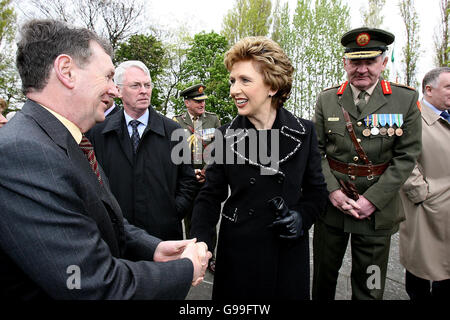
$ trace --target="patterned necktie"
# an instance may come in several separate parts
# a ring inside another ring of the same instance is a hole
[[[100,174],[97,160],[95,156],[94,149],[92,145],[85,135],[83,135],[80,143],[79,146],[87,158],[92,169],[96,175],[98,180],[101,185],[103,184]]]
[[[135,155],[139,144],[140,138],[137,128],[140,123],[138,120],[133,120],[128,123],[131,125],[132,129],[132,133],[131,138],[133,149]]]
[[[356,106],[359,113],[361,114],[363,109],[366,105],[366,100],[365,98],[368,93],[365,91],[361,91],[358,96],[359,101],[357,102]]]
[[[450,114],[448,112],[444,111],[439,115],[446,120],[448,122],[450,122]]]

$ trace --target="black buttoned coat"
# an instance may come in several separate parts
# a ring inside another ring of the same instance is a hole
[[[265,132],[256,130],[247,118],[239,116],[230,123],[218,129],[224,136],[215,138],[215,163],[208,166],[206,172],[206,181],[195,201],[191,233],[201,241],[206,241],[210,247],[215,226],[222,214],[217,251],[216,269],[213,290],[213,300],[232,299],[309,299],[309,246],[308,231],[321,211],[325,208],[327,197],[326,185],[321,168],[321,161],[315,131],[312,122],[297,118],[283,108],[278,110],[272,130],[266,131],[271,138],[278,131],[279,139],[267,144],[272,158],[279,154],[279,160],[262,166],[263,158],[252,158],[252,148],[260,143],[262,136]],[[303,220],[303,236],[296,240],[280,239],[274,229],[269,227],[276,217],[268,205],[268,201],[276,196],[282,196],[290,209],[299,211]],[[219,151],[223,151],[225,163],[228,151],[228,161],[224,164],[220,164]],[[229,187],[232,192],[227,200]],[[221,203],[226,200],[221,212]],[[230,158],[234,158],[234,163],[230,163]],[[254,135],[259,141],[255,144]],[[279,152],[275,149],[278,144]]]
[[[177,135],[178,139],[171,140],[172,133],[177,129],[183,130],[177,123],[157,113],[153,108],[149,107],[149,121],[140,140],[136,155],[133,155],[131,143],[123,111],[114,114],[102,123],[95,126],[87,135],[94,146],[96,157],[109,179],[112,192],[118,201],[125,216],[129,222],[145,230],[150,234],[164,240],[174,240],[183,238],[181,221],[190,209],[198,189],[193,169],[190,164],[175,164],[171,158],[172,149],[181,142],[183,135]]]

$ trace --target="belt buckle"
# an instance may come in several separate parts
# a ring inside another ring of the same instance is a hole
[[[373,167],[371,164],[369,167],[369,173],[371,173],[367,176],[367,180],[370,181],[374,179],[373,168]]]
[[[356,173],[356,170],[357,164],[351,163],[347,163],[348,169],[348,175],[349,177],[352,181],[356,180],[356,174],[350,174],[352,173]],[[355,168],[352,168],[353,167]]]

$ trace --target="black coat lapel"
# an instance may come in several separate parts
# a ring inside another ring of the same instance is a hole
[[[131,141],[127,127],[124,114],[123,112],[117,112],[109,118],[107,123],[102,131],[102,134],[117,134],[118,140],[121,148],[126,157],[131,165],[133,165],[133,152],[132,148]],[[106,137],[103,141],[107,141]]]
[[[280,165],[292,158],[300,149],[303,141],[303,137],[306,132],[305,128],[299,119],[283,108],[280,108],[277,112],[277,116],[272,128],[278,130],[278,149],[279,153],[277,159],[276,164],[271,164],[270,167],[266,165],[262,165],[249,158],[248,148],[245,154],[242,154],[237,146],[240,141],[246,141],[247,148],[251,142],[249,141],[252,134],[248,130],[256,130],[252,123],[246,117],[238,116],[232,121],[226,130],[225,139],[234,139],[234,143],[229,144],[232,150],[239,158],[243,159],[250,164],[267,170],[276,174],[277,173],[284,174],[280,169]],[[275,149],[271,145],[271,159],[274,159],[272,153]]]

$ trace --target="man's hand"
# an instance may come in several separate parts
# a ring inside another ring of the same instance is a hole
[[[168,241],[164,241],[159,243],[154,253],[153,260],[157,262],[165,262],[173,260],[180,259],[183,252],[189,243],[196,243],[196,239],[188,239],[190,240]]]
[[[184,251],[181,255],[181,258],[187,258],[191,260],[193,264],[194,268],[193,278],[192,282],[192,286],[196,286],[203,281],[206,270],[208,264],[208,260],[212,257],[212,253],[208,251],[206,243],[202,242],[196,243],[191,241],[186,247]]]
[[[195,169],[195,176],[197,180],[197,182],[202,183],[206,182],[205,181],[205,175],[203,170],[199,169]]]
[[[360,219],[359,211],[361,208],[360,204],[358,204],[359,200],[356,202],[352,199],[348,197],[339,189],[334,191],[329,194],[329,198],[332,204],[338,209],[344,213],[352,216],[356,218]],[[360,200],[361,198],[363,196],[360,196]]]
[[[360,208],[358,212],[361,220],[362,219],[369,218],[370,220],[370,217],[374,212],[376,209],[376,207],[368,200],[363,196],[360,196],[358,200],[356,202],[359,206]]]

